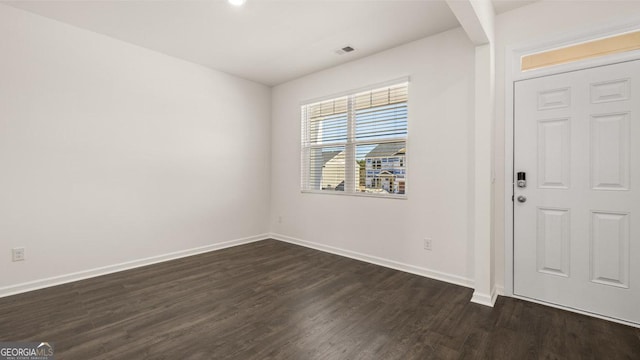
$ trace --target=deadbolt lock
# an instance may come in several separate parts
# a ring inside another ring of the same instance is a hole
[[[524,172],[518,172],[517,175],[517,186],[520,188],[525,188],[526,186],[526,173]]]

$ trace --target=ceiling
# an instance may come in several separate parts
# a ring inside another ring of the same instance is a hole
[[[492,0],[495,12],[499,14],[530,4],[539,0]]]
[[[235,7],[222,0],[206,0],[136,1],[129,0],[85,1],[1,1],[5,4],[189,61],[268,85],[275,85],[323,69],[460,26],[445,1],[431,0],[326,1],[322,0],[250,0],[242,7]],[[494,0],[498,13],[528,4],[531,0]],[[349,45],[357,50],[339,56],[335,51]]]

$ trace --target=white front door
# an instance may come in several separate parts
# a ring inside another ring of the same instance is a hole
[[[533,299],[640,324],[640,60],[520,81],[515,84],[514,163],[514,183],[518,172],[526,173],[526,187],[514,187],[514,294]]]

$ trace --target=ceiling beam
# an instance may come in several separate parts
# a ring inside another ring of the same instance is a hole
[[[493,42],[494,36],[494,20],[495,14],[493,6],[490,0],[445,0],[474,45],[481,45]]]

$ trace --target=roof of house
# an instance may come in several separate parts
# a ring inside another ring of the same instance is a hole
[[[384,143],[378,145],[368,153],[365,157],[367,158],[380,157],[384,157],[398,155],[404,155],[406,152],[406,147],[404,143]]]
[[[322,152],[323,160],[323,165],[325,164],[334,158],[342,152],[343,151],[336,150],[338,151],[324,151]]]

